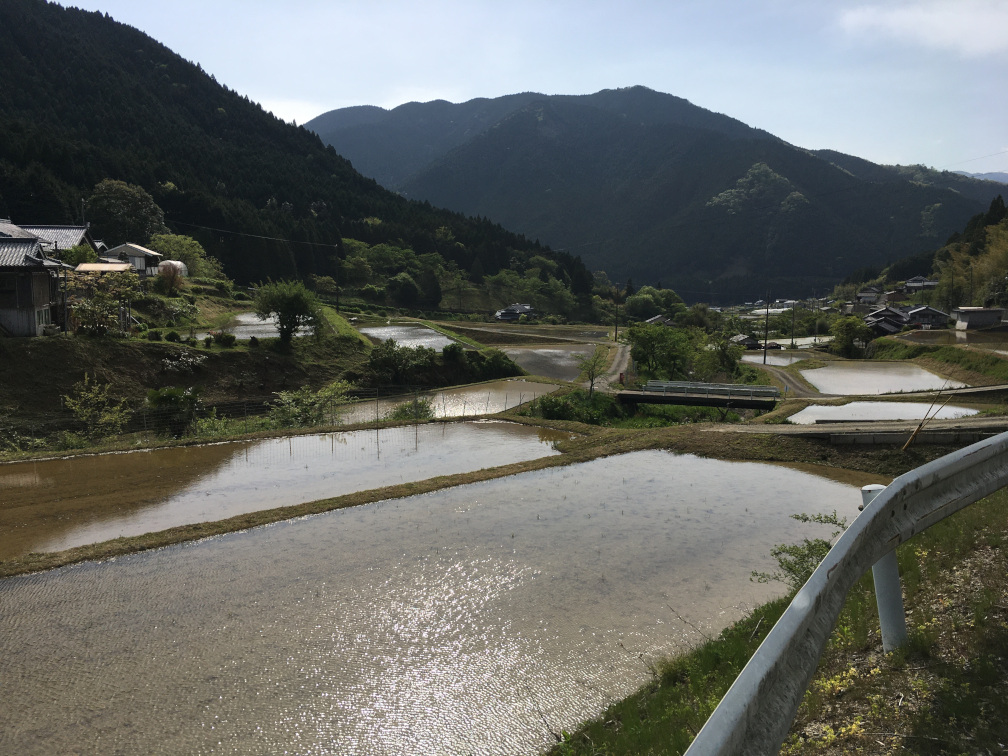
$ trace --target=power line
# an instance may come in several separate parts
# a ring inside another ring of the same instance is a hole
[[[331,243],[289,239],[280,237],[275,237],[248,233],[184,222],[172,219],[166,219],[167,223],[193,228],[244,237],[295,244],[303,244],[318,247],[323,247],[339,249],[339,245]]]

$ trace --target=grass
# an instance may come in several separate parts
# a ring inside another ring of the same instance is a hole
[[[1008,360],[990,352],[950,345],[934,346],[915,344],[891,338],[881,338],[872,343],[872,359],[889,360],[912,360],[926,367],[930,366],[954,378],[962,378],[965,382],[977,385],[1004,383],[1008,383]]]
[[[910,638],[908,646],[888,655],[883,654],[870,572],[852,589],[781,752],[790,756],[859,753],[1003,753],[1008,739],[1008,599],[1003,577],[1008,564],[1008,490],[1003,490],[926,530],[898,549]],[[551,754],[681,754],[787,604],[785,599],[768,604],[689,654],[664,662],[647,685],[556,745]]]

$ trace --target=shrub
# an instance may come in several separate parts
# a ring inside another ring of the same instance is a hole
[[[171,342],[177,343],[181,341],[181,337],[177,331],[172,330],[168,332],[165,336],[165,340]]]
[[[213,336],[207,335],[203,340],[204,345],[207,349],[211,348],[214,340]]]
[[[74,385],[72,394],[63,396],[65,404],[84,426],[84,432],[91,438],[99,438],[120,433],[130,417],[131,413],[125,400],[116,399],[110,395],[111,387],[109,383],[100,384],[93,380],[85,373],[84,380]]]
[[[259,348],[259,341],[257,337],[251,336],[249,339],[249,344],[248,344],[250,348]]]
[[[304,387],[298,390],[276,392],[276,398],[270,408],[270,417],[282,427],[321,425],[327,420],[333,421],[335,408],[346,402],[350,387],[346,381],[338,380],[317,391]]]
[[[435,417],[433,402],[428,398],[424,397],[405,402],[396,406],[386,414],[386,419],[394,421],[427,420],[432,419]]]
[[[154,389],[148,392],[147,402],[155,414],[155,421],[167,429],[175,436],[182,436],[193,420],[197,412],[201,407],[198,388],[188,388],[167,387],[160,389]]]
[[[230,348],[235,345],[237,338],[233,333],[223,332],[215,333],[212,336],[215,343],[224,348]]]
[[[154,329],[147,331],[146,338],[151,341],[162,341],[162,334],[159,330]]]

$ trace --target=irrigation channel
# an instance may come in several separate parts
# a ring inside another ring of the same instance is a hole
[[[816,532],[788,517],[794,512],[833,511],[851,519],[857,512],[859,489],[788,468],[643,451],[336,511],[171,547],[0,581],[0,753],[326,753],[379,755],[413,753],[530,754],[644,682],[659,658],[698,642],[781,590],[749,580],[752,569],[771,569],[770,547]]]

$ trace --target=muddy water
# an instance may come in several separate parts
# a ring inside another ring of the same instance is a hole
[[[440,351],[449,344],[454,343],[454,340],[428,327],[409,325],[391,325],[378,327],[360,327],[360,332],[374,339],[383,341],[392,339],[401,346],[410,347],[424,346]]]
[[[777,590],[748,580],[751,569],[770,569],[770,546],[816,532],[788,518],[791,512],[833,510],[851,518],[860,499],[858,489],[783,468],[643,452],[560,468],[307,518],[138,555],[0,581],[0,753],[106,753],[529,754],[548,745],[556,732],[598,712],[649,678],[648,664],[699,639],[697,629],[711,634]]]
[[[788,417],[789,422],[800,424],[811,424],[821,421],[827,422],[844,421],[920,420],[926,417],[941,419],[953,419],[977,414],[978,410],[970,408],[919,402],[859,402],[855,401],[839,406],[812,405]]]
[[[541,395],[555,391],[558,387],[554,385],[520,380],[503,380],[437,391],[421,392],[416,396],[430,400],[435,418],[457,418],[498,413],[534,399]],[[343,410],[340,416],[341,421],[346,424],[370,422],[384,418],[400,404],[412,401],[412,397],[398,395],[392,398],[358,402]]]
[[[289,505],[453,473],[466,472],[555,454],[553,442],[570,435],[506,422],[481,421],[299,436],[253,442],[231,443],[0,465],[0,560],[36,551],[52,551],[194,523],[223,519],[248,512]]]
[[[923,391],[963,387],[963,383],[943,378],[910,363],[900,362],[866,362],[850,360],[832,362],[824,367],[800,371],[803,377],[823,394],[848,395],[872,395],[901,392]]]
[[[577,345],[575,346],[555,346],[547,348],[524,348],[510,347],[502,349],[512,360],[530,374],[567,381],[574,381],[580,373],[577,357],[587,358],[592,355],[596,345]]]

